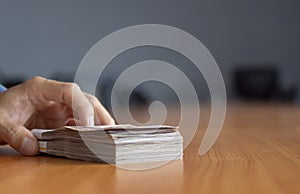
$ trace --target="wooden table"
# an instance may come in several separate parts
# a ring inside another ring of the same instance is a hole
[[[21,156],[8,146],[0,146],[0,193],[39,193],[139,193],[183,193],[187,194],[196,193],[211,193],[215,194],[224,193],[270,193],[274,194],[279,193],[287,194],[291,193],[300,194],[300,108],[292,105],[266,104],[242,104],[232,105],[228,108],[227,115],[223,130],[217,142],[211,151],[203,157],[199,157],[197,154],[200,143],[200,135],[197,134],[184,153],[184,159],[180,161],[174,161],[162,167],[145,171],[131,171],[119,169],[110,165],[84,162],[46,156],[28,157]],[[205,122],[199,126],[199,129],[205,128]]]

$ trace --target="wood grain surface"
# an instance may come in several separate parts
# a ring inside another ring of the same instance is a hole
[[[57,193],[146,193],[183,193],[187,194],[202,193],[210,193],[215,194],[226,193],[230,194],[239,193],[248,194],[246,193],[300,194],[300,107],[291,105],[271,104],[249,104],[243,103],[229,106],[222,133],[214,147],[205,155],[201,157],[197,155],[203,132],[207,124],[209,108],[202,110],[202,116],[199,131],[185,151],[183,160],[175,161],[161,167],[149,170],[139,171],[131,171],[117,168],[107,164],[99,164],[46,156],[26,157],[20,155],[8,146],[0,146],[0,193],[20,193],[24,194]],[[176,123],[175,115],[172,123]]]

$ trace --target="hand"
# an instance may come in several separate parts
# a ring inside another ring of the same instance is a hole
[[[78,85],[71,83],[61,82],[50,80],[40,77],[36,77],[24,83],[11,88],[8,90],[0,94],[0,144],[4,144],[7,143],[24,155],[35,155],[38,151],[38,143],[36,139],[29,130],[36,128],[57,128],[66,125],[95,125],[106,124],[111,125],[115,123],[110,115],[97,99],[97,98],[89,94],[82,92]]]

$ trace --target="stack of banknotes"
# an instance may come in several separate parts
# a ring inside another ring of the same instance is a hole
[[[140,163],[173,160],[181,159],[183,150],[183,139],[176,127],[163,125],[142,126],[126,125],[108,125],[104,126],[94,126],[90,127],[86,126],[67,126],[57,129],[33,129],[32,133],[36,136],[39,141],[39,151],[50,155],[66,157],[72,159],[76,159],[88,161],[94,161],[115,164],[123,164]]]

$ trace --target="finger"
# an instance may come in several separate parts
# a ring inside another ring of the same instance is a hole
[[[99,101],[96,97],[90,94],[85,93],[85,95],[90,102],[93,106],[96,114],[95,115],[95,120],[96,124],[110,125],[114,125],[115,123],[114,119],[112,117],[108,111],[105,108]]]
[[[94,111],[93,107],[80,88],[77,84],[64,82],[60,82],[52,80],[48,80],[39,76],[28,81],[28,85],[30,96],[32,97],[31,101],[34,103],[38,103],[40,104],[46,101],[52,101],[65,104],[72,109],[74,117],[79,120],[80,120],[82,125],[89,125],[94,126]]]
[[[0,127],[0,136],[4,142],[5,142],[24,155],[33,155],[37,154],[38,150],[38,143],[36,139],[30,131],[23,126],[21,126],[9,121],[10,122],[6,121],[7,122],[1,122]]]

